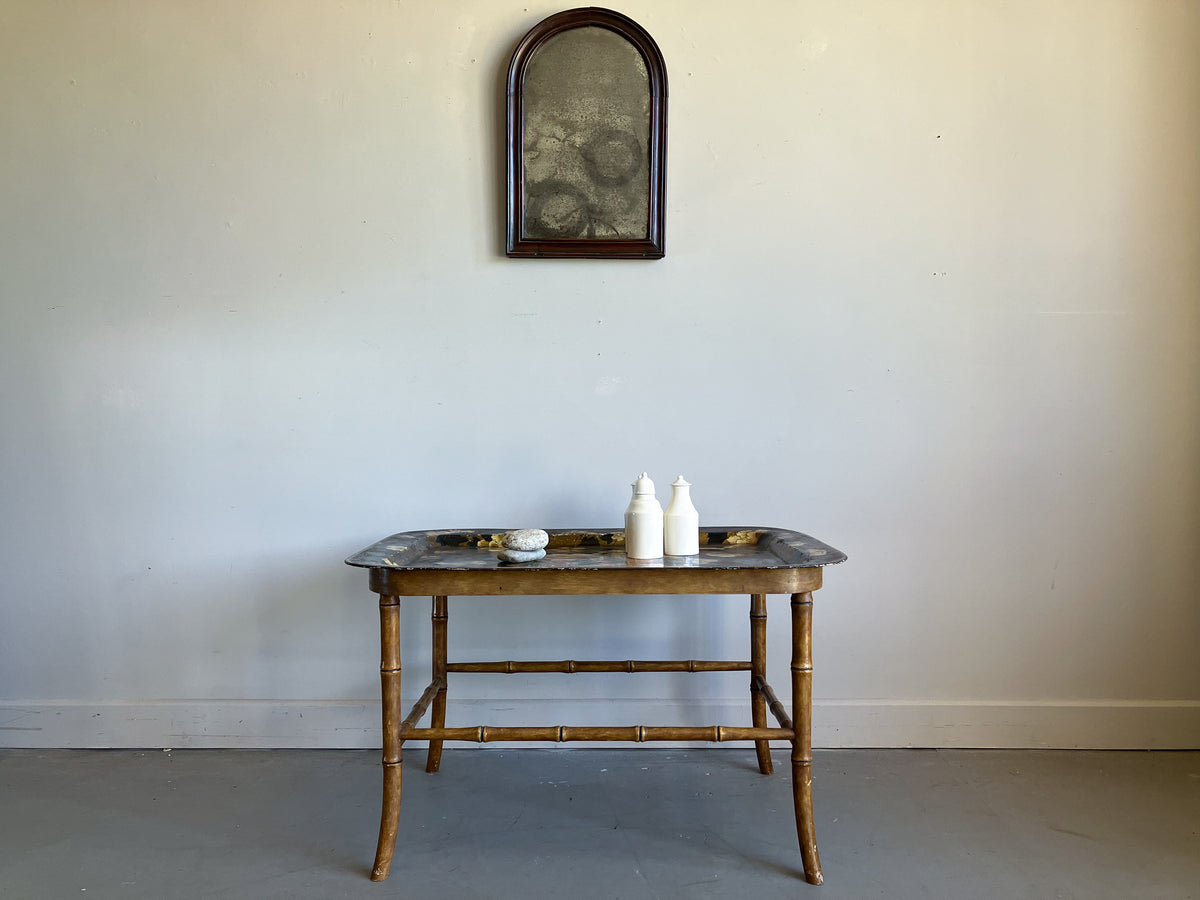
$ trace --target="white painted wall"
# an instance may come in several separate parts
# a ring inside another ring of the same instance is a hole
[[[517,38],[561,3],[362,1],[339,4],[7,1],[0,8],[0,738],[4,746],[378,746],[376,599],[342,557],[393,531],[428,527],[617,525],[637,471],[666,482],[682,471],[707,522],[773,524],[810,532],[851,553],[816,598],[818,745],[1188,746],[1200,742],[1200,6],[1187,0],[728,3],[632,0],[621,6],[660,41],[670,76],[667,258],[661,262],[511,261],[502,258],[502,79]],[[556,658],[742,655],[747,601],[735,599],[452,600],[452,654]],[[460,723],[623,723],[745,721],[742,676],[459,678],[451,684]],[[428,605],[404,611],[407,693],[425,686]],[[771,680],[786,695],[786,637],[772,634]],[[771,598],[772,620],[784,624],[785,601]]]

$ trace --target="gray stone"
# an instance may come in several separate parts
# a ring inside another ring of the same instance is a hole
[[[498,556],[501,562],[515,563],[530,562],[543,558],[546,554],[545,550],[540,548],[535,550],[526,550],[504,549],[499,552]]]
[[[521,551],[530,551],[539,550],[547,546],[549,537],[546,531],[539,529],[522,529],[506,533],[502,540],[502,546],[507,549]]]

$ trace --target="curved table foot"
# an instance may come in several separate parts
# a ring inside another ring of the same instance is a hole
[[[388,877],[396,843],[401,802],[402,780],[402,762],[384,763],[384,778],[383,801],[379,836],[376,856],[371,875],[371,881],[383,881]]]
[[[755,741],[758,766],[761,774],[768,775],[773,774],[773,766],[770,754],[768,741]]]
[[[811,769],[811,763],[792,761],[793,793],[797,831],[806,881],[817,886],[823,883],[823,877],[816,840],[813,813]]]

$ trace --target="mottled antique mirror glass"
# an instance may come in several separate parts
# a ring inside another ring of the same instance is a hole
[[[515,257],[587,257],[662,258],[667,80],[661,54],[651,36],[629,18],[607,9],[587,8],[561,12],[542,21],[525,36],[514,53],[508,75],[508,200],[507,253]]]

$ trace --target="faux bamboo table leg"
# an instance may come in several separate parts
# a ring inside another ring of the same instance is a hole
[[[399,735],[401,720],[400,597],[380,594],[382,719],[383,747],[383,793],[380,829],[376,857],[371,876],[372,881],[382,881],[388,877],[395,847],[400,809],[402,784],[402,745]]]
[[[792,659],[791,663],[794,736],[791,755],[794,803],[797,831],[806,879],[811,884],[821,884],[823,880],[816,840],[813,813],[811,765],[812,761],[811,736],[812,688],[812,610],[813,600],[811,592],[791,594],[792,632]]]
[[[765,698],[759,689],[759,680],[766,681],[766,633],[767,615],[765,594],[752,594],[750,610],[751,654],[751,681],[752,723],[755,728],[767,727],[767,704]],[[772,774],[773,769],[768,740],[757,740],[755,744],[758,764],[761,773],[767,775]]]
[[[432,676],[435,681],[441,679],[442,684],[433,701],[432,709],[431,726],[435,728],[445,728],[447,695],[446,680],[447,652],[448,602],[447,596],[433,596],[432,601]],[[440,766],[443,744],[443,740],[429,740],[427,758],[426,773],[436,773]]]

